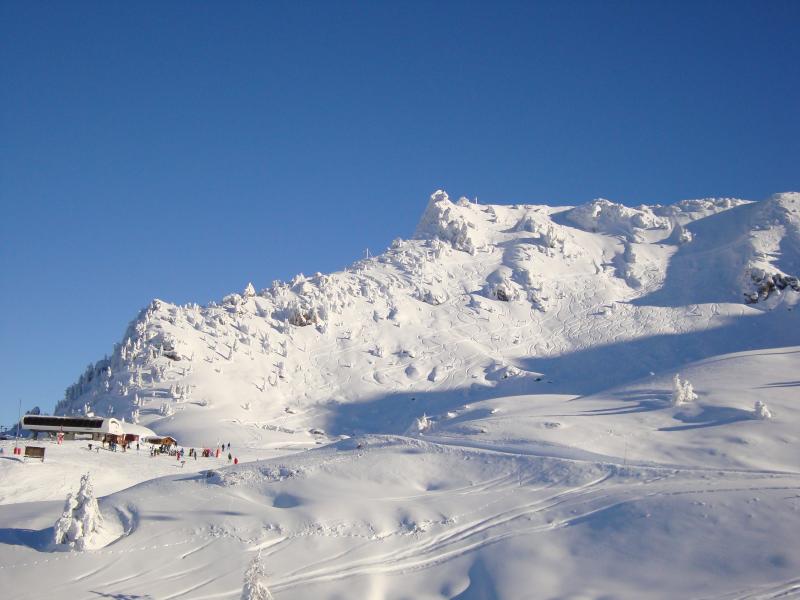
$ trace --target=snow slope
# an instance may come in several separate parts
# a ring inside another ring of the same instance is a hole
[[[592,396],[530,395],[486,400],[435,418],[434,428],[417,437],[366,434],[295,455],[212,470],[211,476],[184,473],[153,480],[100,500],[105,517],[127,533],[118,541],[92,553],[67,555],[48,551],[45,541],[60,510],[60,502],[0,506],[0,522],[15,524],[2,532],[0,571],[13,570],[14,598],[37,598],[37,571],[44,567],[57,574],[65,592],[80,597],[126,595],[156,598],[237,598],[248,561],[260,550],[274,598],[593,598],[757,598],[792,597],[800,560],[800,485],[796,391],[800,346],[720,356],[689,365],[683,371],[701,393],[694,417],[668,405],[668,373]],[[749,400],[765,396],[776,414],[772,422],[754,419]]]
[[[633,209],[604,200],[573,208],[523,205],[485,206],[434,193],[411,240],[397,240],[386,252],[335,274],[297,277],[257,292],[252,285],[217,304],[178,306],[156,300],[136,318],[111,356],[91,366],[67,392],[58,412],[112,412],[174,436],[186,447],[231,442],[243,464],[206,459],[181,468],[162,458],[92,455],[100,505],[113,542],[85,553],[56,552],[50,541],[64,494],[90,465],[78,444],[49,449],[44,465],[0,459],[0,580],[8,598],[39,598],[47,588],[37,575],[45,566],[65,592],[80,598],[239,598],[245,569],[260,552],[266,586],[276,598],[792,598],[800,594],[800,432],[797,276],[800,271],[800,193],[780,194],[759,203],[717,198]],[[688,405],[671,405],[673,375],[690,380],[699,397]],[[774,418],[756,419],[754,401],[765,401]]]

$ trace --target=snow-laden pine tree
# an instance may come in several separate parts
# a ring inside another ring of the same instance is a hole
[[[754,416],[758,419],[767,420],[772,418],[772,413],[764,402],[760,400],[756,400],[754,406]]]
[[[71,550],[83,551],[92,538],[98,531],[102,523],[102,517],[94,492],[89,473],[87,473],[81,477],[80,486],[77,494],[68,494],[63,514],[56,523],[54,530],[54,540],[57,545],[67,546]]]
[[[250,563],[245,573],[243,586],[241,600],[274,600],[266,585],[266,574],[264,565],[261,559],[260,551],[257,556]]]
[[[697,398],[697,394],[694,392],[693,387],[688,380],[681,381],[679,375],[675,374],[673,381],[672,406],[678,406],[694,402]]]
[[[428,431],[433,427],[433,422],[424,412],[423,415],[415,420],[412,428],[418,432],[423,433]]]

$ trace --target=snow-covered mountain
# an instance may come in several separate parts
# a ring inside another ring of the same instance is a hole
[[[479,205],[463,198],[453,203],[442,190],[433,194],[412,238],[395,240],[387,251],[332,274],[301,275],[258,291],[252,284],[214,304],[178,306],[156,299],[138,315],[110,356],[89,367],[67,393],[55,412],[113,414],[174,435],[187,444],[208,444],[221,436],[239,441],[262,439],[263,432],[306,435],[311,428],[337,435],[361,431],[403,433],[424,413],[435,418],[461,402],[520,393],[588,393],[715,354],[797,341],[794,333],[769,315],[776,306],[794,306],[800,270],[800,193],[783,193],[758,203],[726,198],[683,201],[673,205],[628,207],[602,199],[577,207]]]
[[[89,367],[58,406],[59,413],[91,411],[134,419],[193,447],[232,443],[232,454],[190,459],[88,448],[83,441],[47,444],[46,463],[0,460],[0,579],[5,599],[30,600],[58,591],[77,597],[192,599],[336,598],[461,600],[617,598],[630,600],[688,598],[741,599],[796,598],[800,589],[800,482],[799,327],[800,193],[783,193],[761,202],[712,198],[631,209],[602,199],[580,207],[484,206],[434,193],[411,240],[398,240],[384,253],[329,275],[300,276],[257,292],[253,286],[204,308],[155,301],[136,318],[111,356]],[[0,444],[7,456],[13,441]]]

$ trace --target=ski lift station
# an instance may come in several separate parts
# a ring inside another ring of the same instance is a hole
[[[142,434],[152,433],[148,429],[113,418],[105,417],[54,416],[44,415],[25,415],[22,420],[22,428],[31,431],[35,440],[43,432],[52,437],[62,433],[65,439],[74,439],[78,436],[82,438],[90,436],[91,440],[101,440],[109,438],[136,440]]]

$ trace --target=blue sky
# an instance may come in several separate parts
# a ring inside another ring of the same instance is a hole
[[[50,409],[87,364],[109,352],[135,314],[155,296],[176,302],[209,302],[252,282],[259,288],[297,273],[338,270],[370,249],[378,252],[395,237],[409,236],[431,192],[439,187],[488,202],[582,203],[600,196],[630,204],[712,196],[760,197],[800,187],[800,2],[363,2],[4,2],[0,3],[0,363],[3,377],[0,423],[15,419],[17,401]]]

